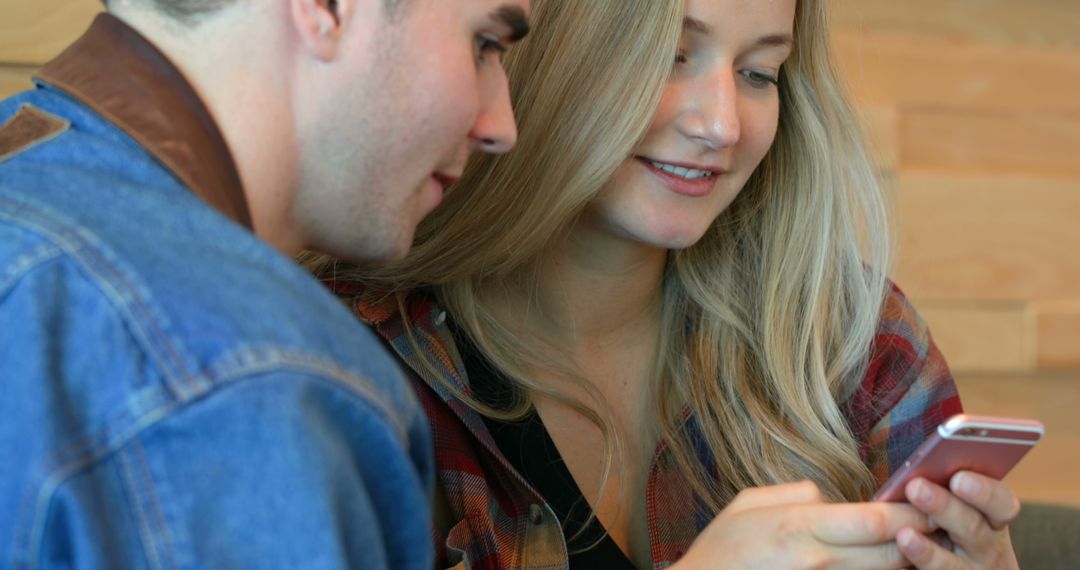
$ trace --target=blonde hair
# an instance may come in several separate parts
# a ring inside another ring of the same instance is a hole
[[[825,0],[797,1],[794,49],[780,73],[780,121],[775,143],[742,192],[697,245],[670,254],[663,284],[663,333],[653,386],[657,428],[668,445],[670,459],[709,508],[719,512],[741,488],[810,479],[833,501],[866,498],[874,483],[840,408],[865,374],[885,290],[888,243],[884,197],[830,58]],[[523,336],[491,307],[507,288],[527,288],[547,247],[564,235],[644,134],[669,77],[682,30],[683,0],[592,0],[585,2],[534,0],[535,32],[510,54],[506,63],[521,134],[515,150],[504,156],[476,156],[459,185],[418,230],[414,249],[405,260],[383,270],[352,273],[379,290],[401,292],[430,286],[477,347],[519,388],[520,402],[511,410],[493,410],[461,393],[460,397],[482,413],[507,418],[526,413],[532,394],[542,393],[570,404],[598,424],[609,442],[608,467],[621,448],[605,405],[591,389],[592,403],[576,402],[528,379],[527,369],[546,369],[573,376],[573,367],[560,365],[549,344]],[[683,422],[688,406],[704,440],[694,441]],[[696,448],[709,447],[714,464],[703,466]],[[337,278],[348,274],[336,266]]]

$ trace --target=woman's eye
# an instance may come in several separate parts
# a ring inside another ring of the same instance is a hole
[[[676,65],[682,65],[688,62],[688,54],[684,51],[679,51],[676,55],[674,60]]]
[[[481,62],[485,60],[487,55],[494,55],[501,60],[502,56],[509,50],[509,46],[498,38],[493,36],[483,35],[477,37],[477,59]]]
[[[754,70],[743,70],[740,73],[752,87],[759,88],[765,88],[778,85],[779,81],[777,76],[767,73]]]

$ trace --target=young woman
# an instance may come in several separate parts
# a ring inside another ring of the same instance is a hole
[[[439,480],[435,530],[443,564],[470,568],[825,567],[1015,567],[1006,525],[1016,515],[1016,497],[1001,483],[968,473],[955,477],[949,490],[918,480],[907,489],[914,506],[863,502],[940,421],[961,409],[952,379],[920,318],[886,276],[888,242],[884,197],[831,64],[824,0],[534,0],[534,33],[505,60],[519,120],[519,141],[510,155],[477,158],[418,232],[413,251],[404,261],[376,271],[327,265],[321,274],[389,343],[407,366],[434,429]]]

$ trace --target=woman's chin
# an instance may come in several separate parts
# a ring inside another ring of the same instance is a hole
[[[679,227],[675,228],[660,228],[653,231],[649,232],[650,236],[641,236],[647,238],[642,241],[656,247],[671,250],[683,250],[691,247],[700,241],[704,235],[704,231],[698,232],[690,231],[685,227]]]

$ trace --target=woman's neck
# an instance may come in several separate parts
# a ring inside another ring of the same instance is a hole
[[[550,253],[542,263],[532,291],[520,290],[521,295],[537,295],[531,299],[515,299],[515,304],[532,302],[541,308],[536,317],[525,321],[528,332],[540,334],[573,353],[584,354],[613,345],[636,344],[643,341],[653,342],[659,329],[664,275],[667,251],[628,241],[580,224],[558,246],[550,248]]]
[[[657,440],[649,388],[655,365],[661,321],[666,251],[619,239],[579,224],[544,260],[533,282],[514,290],[518,299],[507,299],[525,334],[540,336],[572,358],[581,378],[567,378],[548,370],[531,370],[533,379],[592,408],[590,394],[603,398],[603,411],[610,414],[613,432],[605,435],[586,416],[556,400],[535,393],[533,403],[572,476],[608,532],[624,552],[631,553],[638,562],[647,562],[649,543],[644,501],[648,470]],[[607,441],[614,436],[623,444],[606,481],[597,459],[608,451]],[[597,392],[584,391],[580,379],[586,380]],[[602,481],[608,483],[603,497],[598,494]],[[522,311],[524,306],[539,306],[540,311]]]

